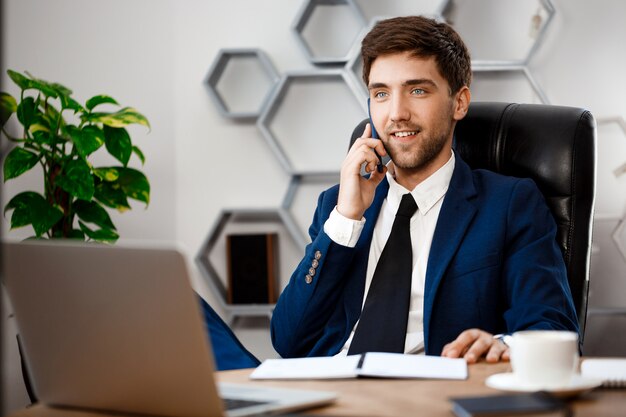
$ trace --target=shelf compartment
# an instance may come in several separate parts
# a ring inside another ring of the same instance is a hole
[[[294,33],[306,57],[315,65],[342,64],[347,61],[349,52],[356,38],[366,23],[359,7],[351,0],[309,0],[304,2],[302,7],[298,13],[292,27]]]
[[[205,84],[210,95],[219,111],[224,117],[244,121],[255,121],[268,101],[271,92],[279,79],[279,75],[267,55],[259,49],[238,49],[221,49],[218,53],[207,76]]]
[[[292,175],[327,174],[338,172],[343,161],[353,128],[367,116],[367,105],[346,71],[338,69],[286,74],[282,77],[265,110],[258,119],[257,124],[263,136],[285,170]]]

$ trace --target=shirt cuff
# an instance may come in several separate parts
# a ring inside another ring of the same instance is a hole
[[[356,220],[350,219],[340,214],[335,207],[324,225],[324,231],[335,243],[352,248],[355,247],[358,240],[363,229],[366,219]]]

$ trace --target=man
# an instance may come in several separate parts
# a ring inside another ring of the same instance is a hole
[[[471,364],[483,356],[492,363],[508,357],[508,347],[494,335],[526,329],[557,329],[578,331],[577,320],[561,254],[555,241],[556,225],[541,195],[532,180],[506,177],[483,170],[472,171],[452,149],[454,126],[465,116],[470,102],[471,64],[468,51],[457,33],[450,26],[422,17],[402,17],[380,21],[362,42],[363,78],[369,89],[371,120],[381,139],[373,139],[370,124],[351,148],[341,167],[340,184],[322,193],[309,231],[312,241],[275,308],[271,325],[273,347],[284,357],[337,355],[376,350],[463,357]],[[373,305],[382,301],[377,288],[387,288],[383,299],[397,296],[401,273],[383,274],[390,257],[396,263],[408,262],[407,310],[403,319],[387,318],[387,311],[397,310],[394,300],[376,314]],[[391,243],[405,198],[416,212],[406,215],[410,238],[405,237],[400,247]],[[402,327],[400,347],[385,348],[388,337],[377,337],[398,324]],[[377,169],[379,155],[392,157],[388,166]],[[363,164],[369,177],[359,175]]]

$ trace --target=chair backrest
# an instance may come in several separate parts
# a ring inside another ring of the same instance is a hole
[[[557,241],[561,249],[567,269],[569,283],[578,316],[582,339],[586,321],[593,213],[595,197],[596,165],[596,125],[592,114],[584,109],[551,105],[486,102],[472,102],[467,115],[456,126],[454,148],[469,166],[475,169],[482,168],[510,176],[532,178],[544,195],[557,224]],[[354,129],[351,143],[362,134],[367,118]]]

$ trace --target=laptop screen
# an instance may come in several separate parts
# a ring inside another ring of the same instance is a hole
[[[214,369],[210,343],[204,330],[196,295],[191,286],[185,258],[180,251],[172,247],[88,244],[65,241],[30,241],[24,242],[3,243],[4,279],[15,314],[35,393],[42,403],[49,405],[159,415],[218,417],[223,415],[222,404],[213,376]],[[307,402],[312,405],[331,402],[335,394],[317,393],[319,398]],[[265,397],[251,396],[253,401],[273,400]],[[228,415],[251,415],[232,411]],[[258,404],[251,409],[261,410]]]

